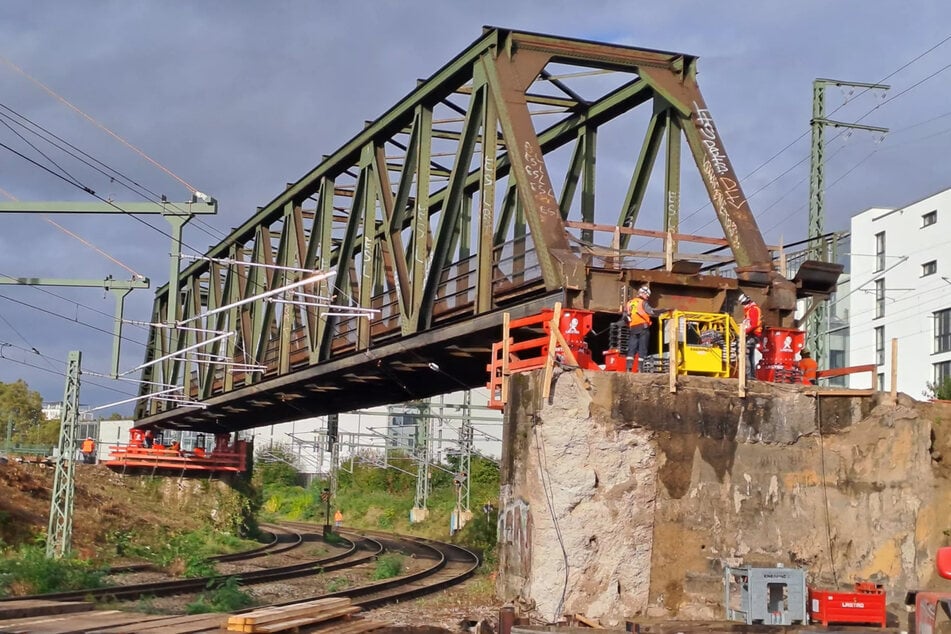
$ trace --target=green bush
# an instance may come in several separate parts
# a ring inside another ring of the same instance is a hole
[[[347,579],[342,577],[337,577],[332,579],[331,579],[327,585],[327,592],[330,593],[337,592],[345,589],[348,587],[349,583]]]
[[[379,580],[391,578],[400,575],[403,569],[403,556],[395,553],[385,553],[377,559],[375,571],[373,575],[374,579]]]
[[[196,614],[212,612],[232,612],[253,605],[254,601],[250,595],[240,589],[236,577],[228,577],[223,580],[211,580],[207,587],[209,592],[202,594],[193,602],[186,605],[186,614]]]
[[[39,594],[97,587],[102,586],[103,571],[96,568],[91,562],[72,558],[47,559],[44,546],[28,545],[7,554],[5,559],[0,560],[0,594],[6,596],[10,594]]]

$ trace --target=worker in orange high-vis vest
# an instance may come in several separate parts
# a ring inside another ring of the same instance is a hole
[[[802,383],[806,384],[817,385],[817,374],[818,364],[811,356],[810,351],[803,349],[800,354],[801,358],[798,364],[802,377]]]
[[[637,355],[639,371],[644,365],[644,360],[647,356],[652,318],[670,311],[668,310],[657,310],[648,303],[651,294],[650,287],[642,286],[632,300],[628,302],[624,310],[628,320],[629,330],[626,364],[627,372],[633,369],[634,356]]]
[[[760,341],[762,334],[762,319],[761,310],[757,303],[752,300],[747,294],[741,293],[738,298],[743,307],[744,315],[744,319],[742,325],[743,331],[746,337],[747,353],[747,364],[746,373],[748,378],[755,378],[754,358],[756,346]]]
[[[81,445],[81,451],[83,458],[83,462],[87,464],[91,464],[95,463],[95,443],[92,437],[87,436]]]

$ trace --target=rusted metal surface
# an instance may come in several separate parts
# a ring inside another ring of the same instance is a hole
[[[633,284],[652,283],[663,293],[659,304],[710,312],[724,309],[730,294],[742,288],[761,303],[767,325],[789,325],[797,294],[796,284],[779,276],[695,79],[697,59],[689,55],[488,27],[481,37],[297,182],[292,184],[179,276],[179,289],[160,288],[153,313],[156,323],[169,314],[208,331],[235,333],[202,349],[214,360],[203,364],[176,352],[211,338],[207,333],[181,330],[181,323],[154,326],[149,339],[142,397],[176,384],[205,409],[185,409],[155,398],[140,403],[135,415],[141,425],[233,431],[255,426],[415,399],[482,384],[491,341],[498,340],[504,312],[526,316],[557,301],[610,318]],[[681,231],[681,138],[685,138],[722,231],[703,237]],[[606,140],[600,127],[615,122],[643,126],[645,108],[651,108],[639,153],[635,146],[627,182],[594,182],[595,166]],[[372,320],[342,316],[316,306],[295,304],[289,292],[277,303],[253,298],[303,279],[296,269],[334,271],[335,278],[306,285],[297,290],[380,311]],[[647,187],[654,171],[663,171],[661,205],[650,204]],[[231,363],[261,365],[263,372],[232,371]],[[570,150],[567,166],[551,159],[560,148]],[[628,188],[620,203],[600,191]],[[706,267],[732,262],[736,265],[722,275]],[[653,167],[664,146],[663,170]],[[252,268],[251,263],[291,268]],[[425,371],[433,363],[447,372]]]

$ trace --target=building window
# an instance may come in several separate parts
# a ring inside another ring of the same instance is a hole
[[[876,272],[884,270],[885,266],[885,232],[881,232],[875,235],[876,247],[876,266],[875,270]]]
[[[922,227],[925,227],[936,224],[937,220],[937,210],[933,210],[929,212],[922,215]]]
[[[935,336],[934,353],[951,352],[951,309],[946,309],[934,313],[934,330]]]
[[[878,379],[877,377],[878,385],[878,389],[880,392],[884,392],[885,390],[884,382],[885,378],[885,374],[883,373],[878,373]]]
[[[951,361],[944,361],[934,364],[934,381],[936,386],[941,386],[946,380],[951,379]]]
[[[846,366],[846,352],[843,350],[836,350],[829,350],[829,365],[830,369],[835,368],[841,368]],[[828,383],[830,386],[847,387],[847,376],[838,376],[828,379]]]
[[[875,318],[880,318],[884,316],[885,308],[885,282],[884,277],[875,281]]]
[[[885,345],[884,326],[879,326],[874,329],[875,335],[875,363],[880,366],[884,365],[885,357]]]
[[[935,274],[937,271],[937,265],[936,260],[932,260],[934,261],[927,262],[922,265],[922,271],[921,275],[922,277]]]

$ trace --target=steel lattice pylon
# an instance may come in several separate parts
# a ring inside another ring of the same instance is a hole
[[[58,453],[54,465],[54,480],[47,537],[46,554],[48,558],[61,558],[69,553],[71,545],[74,493],[74,477],[76,442],[75,434],[79,417],[79,404],[81,352],[72,350],[68,355],[66,381],[63,402],[63,411],[59,438]]]
[[[142,402],[135,414],[142,424],[235,430],[296,418],[416,399],[483,384],[488,343],[500,333],[502,311],[524,316],[560,300],[565,307],[616,313],[629,286],[649,282],[662,302],[709,311],[722,310],[728,293],[740,287],[762,302],[769,323],[790,326],[797,287],[777,273],[696,79],[695,56],[487,27],[481,37],[320,164],[280,194],[179,275],[177,287],[158,289],[153,322],[145,360],[143,397],[163,386],[183,386],[187,398],[204,402],[204,410],[187,410],[157,399]],[[709,203],[721,229],[715,237],[680,234],[682,191],[681,144],[685,141],[695,167],[692,194]],[[617,135],[613,126],[621,126],[629,165],[609,196],[597,187],[595,166]],[[379,310],[375,318],[344,317],[304,296]],[[302,271],[317,270],[334,275],[257,302],[256,298],[304,280]],[[209,361],[201,363],[181,352],[204,344]],[[263,367],[262,372],[232,371],[235,363]],[[661,173],[656,204],[650,196],[655,173]],[[731,263],[728,274],[698,269]],[[676,265],[685,259],[698,266],[688,270]],[[234,334],[213,340],[210,332]],[[426,372],[427,365],[452,372]]]

